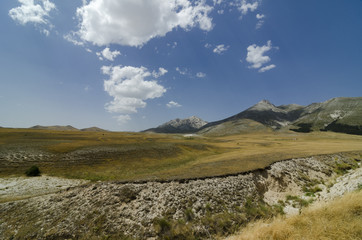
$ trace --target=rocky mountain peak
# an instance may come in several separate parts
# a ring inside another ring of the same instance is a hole
[[[162,127],[171,126],[177,128],[199,128],[207,124],[207,122],[195,116],[191,116],[191,117],[184,119],[180,119],[178,118],[165,123],[158,127]]]
[[[258,111],[265,111],[270,110],[276,112],[280,112],[281,110],[279,109],[269,101],[264,99],[265,100],[262,100],[247,110]]]
[[[167,122],[161,125],[156,128],[145,130],[145,132],[169,133],[190,133],[198,131],[199,129],[208,123],[200,118],[195,116],[191,116],[191,117],[184,119],[180,119],[178,118]]]

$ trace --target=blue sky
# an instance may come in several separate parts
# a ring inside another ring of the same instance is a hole
[[[207,121],[216,121],[238,113],[263,99],[267,99],[276,105],[295,103],[303,105],[327,100],[334,97],[356,97],[362,94],[362,0],[320,0],[291,1],[283,0],[212,0],[199,1],[183,0],[30,0],[5,0],[0,2],[0,25],[3,33],[0,38],[0,127],[29,127],[35,125],[72,125],[78,128],[94,126],[117,131],[137,131],[157,126],[168,120],[196,115]]]

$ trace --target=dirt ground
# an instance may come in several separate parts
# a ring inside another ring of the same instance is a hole
[[[65,189],[87,183],[88,182],[84,180],[66,179],[57,177],[43,176],[37,177],[18,177],[0,178],[0,202],[22,199],[37,196],[56,192]]]

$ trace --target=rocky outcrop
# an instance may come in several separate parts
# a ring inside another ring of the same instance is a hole
[[[178,118],[165,123],[155,128],[153,128],[143,131],[145,132],[166,133],[192,133],[197,131],[202,127],[207,124],[207,122],[195,116],[191,116],[191,117],[184,119],[180,119]]]
[[[194,235],[203,238],[209,238],[216,227],[215,223],[220,224],[220,219],[226,218],[223,228],[250,219],[247,214],[265,214],[266,208],[285,200],[286,196],[306,193],[311,188],[334,179],[340,173],[359,166],[360,154],[335,154],[288,160],[275,163],[266,169],[258,170],[233,176],[217,177],[200,180],[186,180],[165,182],[128,183],[106,182],[95,183],[68,189],[58,193],[15,202],[11,202],[0,204],[0,211],[2,215],[0,222],[0,232],[3,238],[21,239],[26,238],[47,239],[89,237],[105,237],[110,236],[118,238],[129,236],[140,239],[153,239],[162,238],[165,233],[169,234],[173,225],[182,232],[187,231],[181,226],[187,226]],[[262,208],[254,210],[257,202],[265,204]],[[291,206],[298,208],[294,203],[286,204],[281,208]]]

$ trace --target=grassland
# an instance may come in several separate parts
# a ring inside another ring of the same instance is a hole
[[[247,228],[238,236],[228,238],[228,240],[271,240],[275,239],[280,240],[296,240],[307,239],[311,240],[328,239],[361,239],[362,233],[362,220],[361,216],[362,212],[362,191],[358,191],[347,195],[342,198],[321,206],[317,206],[307,209],[300,214],[286,219],[282,217],[275,219],[271,222],[260,221],[251,225]]]
[[[265,167],[276,161],[292,158],[323,154],[352,151],[362,151],[362,136],[325,132],[302,133],[282,132],[252,133],[221,137],[186,137],[182,135],[164,134],[103,132],[57,131],[24,129],[9,129],[1,128],[0,133],[0,177],[21,175],[32,165],[38,165],[43,174],[71,178],[78,178],[94,180],[136,180],[194,178],[238,173]]]

